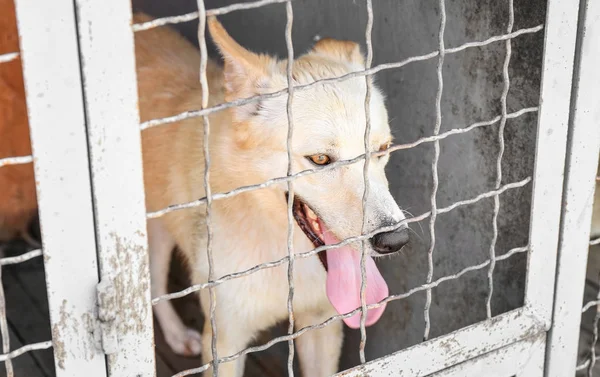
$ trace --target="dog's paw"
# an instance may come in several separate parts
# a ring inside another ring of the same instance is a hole
[[[189,357],[194,356],[198,356],[201,352],[201,335],[196,331],[192,329],[184,327],[178,327],[169,331],[165,331],[165,339],[167,343],[175,353],[181,355]]]

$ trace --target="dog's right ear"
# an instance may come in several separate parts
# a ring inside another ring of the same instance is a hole
[[[226,100],[230,101],[241,98],[245,98],[260,94],[257,89],[267,87],[270,74],[269,70],[274,64],[273,59],[265,55],[259,55],[244,48],[235,41],[227,32],[220,22],[214,16],[208,18],[208,28],[213,39],[224,59],[224,77],[226,93]]]
[[[365,58],[361,51],[359,44],[353,41],[339,40],[331,38],[322,38],[314,46],[312,50],[314,52],[328,57],[337,60],[358,65],[364,67],[365,65]]]

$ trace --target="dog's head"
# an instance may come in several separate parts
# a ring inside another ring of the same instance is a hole
[[[367,86],[364,75],[341,81],[316,85],[307,89],[296,90],[293,97],[292,173],[310,169],[323,170],[317,173],[305,175],[294,181],[294,216],[299,226],[315,246],[337,243],[344,239],[360,235],[363,229],[364,158],[354,163],[332,168],[327,166],[338,161],[349,160],[365,154],[365,132],[366,128],[365,101]],[[238,150],[249,158],[263,180],[286,175],[288,162],[287,149],[288,120],[286,95],[265,99],[234,108],[232,114]],[[212,18],[208,24],[212,36],[224,58],[224,83],[227,102],[273,92],[287,88],[287,61],[279,61],[269,56],[252,53],[242,47],[230,37],[219,22]],[[294,85],[304,85],[318,80],[336,77],[365,69],[365,60],[357,43],[323,38],[307,53],[294,60],[292,76]],[[331,303],[342,314],[360,307],[361,257],[361,243],[357,241],[345,246],[323,252],[319,256],[328,272],[327,291]],[[379,228],[397,224],[405,218],[389,191],[384,169],[389,159],[389,154],[371,156],[367,177],[368,193],[366,204],[366,232],[372,232]],[[388,289],[372,258],[397,252],[409,241],[407,225],[402,225],[394,230],[373,235],[365,244],[369,255],[366,261],[367,285],[367,301],[370,305],[388,296]],[[384,152],[390,145],[392,140],[383,94],[372,84],[369,111],[371,127],[367,152]],[[367,325],[376,322],[384,310],[384,306],[368,311]],[[359,314],[344,320],[350,327],[359,327]],[[286,200],[288,187],[280,185],[282,203]]]

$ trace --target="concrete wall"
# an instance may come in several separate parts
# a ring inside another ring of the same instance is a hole
[[[500,97],[502,90],[502,66],[505,55],[504,41],[446,56],[443,67],[442,132],[492,118],[500,114]],[[473,197],[494,187],[498,144],[498,124],[442,140],[439,170],[438,208],[456,201]],[[396,61],[436,50],[439,25],[438,0],[378,0],[373,3],[375,16],[373,34],[374,64]],[[376,80],[387,95],[392,129],[398,143],[410,142],[432,134],[435,122],[436,58],[428,61],[413,63],[400,69],[381,72]],[[438,216],[436,226],[436,245],[434,259],[434,279],[457,272],[467,266],[487,260],[492,236],[492,218],[493,198],[478,203]],[[316,35],[363,41],[367,16],[364,1],[294,0],[294,49],[298,54],[310,48]],[[461,279],[444,283],[432,291],[431,337],[439,336],[486,318],[485,301],[488,291],[486,269],[468,274]],[[401,206],[416,216],[429,210],[432,181],[433,144],[427,143],[415,148],[394,153],[387,171],[393,193]],[[381,321],[368,329],[367,358],[372,359],[421,342],[423,337],[425,293],[420,292],[404,300],[391,303]],[[446,46],[450,47],[504,33],[508,23],[508,0],[447,0]],[[232,13],[220,18],[234,38],[250,49],[286,56],[284,32],[285,20],[285,5],[272,5],[255,10]],[[538,104],[543,37],[541,33],[519,37],[513,41],[510,68],[511,86],[508,99],[509,112]],[[402,293],[425,282],[427,273],[427,251],[430,241],[428,220],[411,225],[416,234],[409,251],[379,264],[393,294]],[[503,184],[532,176],[537,118],[535,112],[507,122],[505,133],[506,147],[503,164]],[[501,197],[497,254],[528,243],[531,185],[508,192]],[[492,304],[494,315],[519,307],[523,303],[525,256],[518,255],[507,261],[498,262],[494,275],[495,293]],[[545,0],[515,0],[515,30],[544,23]],[[174,15],[196,10],[195,0],[168,2],[157,0],[133,0],[136,7],[156,16]],[[341,369],[358,364],[359,332],[347,330]],[[197,21],[176,26],[185,35],[196,42]],[[231,4],[231,0],[206,0],[208,8]]]

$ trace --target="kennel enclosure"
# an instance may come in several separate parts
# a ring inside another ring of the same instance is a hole
[[[591,212],[600,147],[600,113],[594,93],[600,85],[600,26],[600,2],[548,0],[544,23],[515,29],[513,1],[506,1],[507,22],[500,33],[485,39],[455,44],[445,40],[445,30],[452,27],[445,14],[453,2],[440,0],[435,15],[436,44],[431,51],[397,61],[374,64],[353,76],[365,76],[391,70],[401,70],[423,62],[434,64],[437,90],[432,96],[430,132],[412,142],[394,144],[389,153],[403,151],[427,144],[433,148],[428,179],[434,182],[428,200],[429,209],[410,218],[409,223],[421,221],[432,234],[427,242],[427,270],[421,272],[424,282],[385,299],[392,302],[423,293],[425,307],[416,309],[424,319],[423,337],[427,340],[337,374],[345,376],[567,376],[575,374],[585,272],[588,255]],[[145,213],[140,136],[145,128],[164,126],[184,117],[196,117],[201,128],[203,116],[241,103],[209,107],[163,119],[139,123],[133,34],[152,27],[200,18],[199,38],[202,52],[206,58],[204,20],[207,15],[226,15],[266,6],[280,7],[287,14],[285,39],[288,57],[301,53],[291,48],[295,1],[260,0],[205,9],[204,2],[198,0],[198,11],[132,26],[130,3],[123,1],[60,0],[50,3],[16,0],[16,4],[33,150],[33,155],[0,160],[1,164],[34,163],[44,252],[36,251],[20,258],[44,257],[52,333],[52,340],[3,350],[1,358],[9,366],[11,358],[43,348],[53,347],[56,376],[79,376],[83,371],[91,376],[151,376],[156,373],[152,313],[148,268],[146,219],[162,213]],[[504,46],[498,114],[490,119],[450,127],[443,119],[444,60],[464,51],[493,44]],[[439,178],[440,154],[446,139],[493,125],[499,148],[492,158],[497,168],[488,189],[445,203],[436,196]],[[486,221],[493,234],[484,252],[487,258],[449,274],[436,275],[434,269],[436,217],[487,199],[494,210]],[[441,336],[431,332],[432,289],[478,270],[487,275],[487,295],[480,300],[486,316],[481,321]],[[544,34],[539,105],[509,109],[511,43],[526,34]],[[509,181],[503,180],[504,129],[511,120],[537,113],[533,174]],[[502,195],[522,187],[531,187],[531,210],[527,242],[499,251],[498,214],[504,204]],[[492,294],[503,286],[494,282],[494,267],[516,255],[527,256],[523,305],[500,314],[493,313]],[[372,32],[378,1],[366,0],[366,54],[369,65],[373,57]],[[269,266],[261,266],[233,277],[214,276],[211,283],[169,295],[173,298],[218,285]],[[296,331],[292,328],[288,334],[242,352],[256,352],[278,342],[293,345],[293,340],[311,328]],[[210,193],[195,204],[225,197],[234,193]],[[207,369],[207,365],[175,374],[188,375]],[[365,359],[365,342],[360,350],[351,350]],[[291,254],[292,258],[274,262],[283,265],[300,256]],[[3,54],[0,63],[14,58],[15,54]],[[361,331],[361,342],[375,339]],[[580,370],[596,363],[594,355]],[[231,360],[237,355],[216,355]]]

